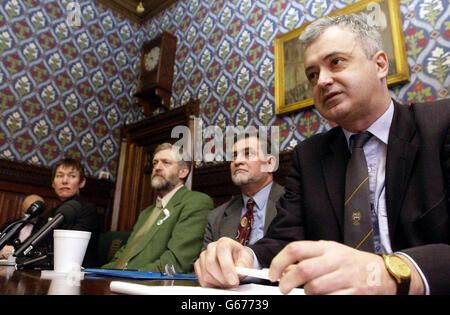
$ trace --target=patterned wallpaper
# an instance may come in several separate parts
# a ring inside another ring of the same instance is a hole
[[[0,157],[50,167],[63,156],[70,155],[81,159],[90,175],[98,176],[102,171],[110,172],[114,180],[119,148],[119,127],[125,124],[141,120],[143,115],[131,96],[135,88],[141,43],[166,30],[178,36],[172,103],[174,107],[182,106],[191,98],[201,99],[201,117],[205,126],[216,125],[223,128],[228,125],[240,126],[261,125],[280,127],[280,142],[282,151],[290,150],[299,142],[316,133],[328,130],[332,126],[313,109],[280,116],[274,115],[274,61],[273,40],[276,36],[354,2],[346,0],[259,0],[181,0],[141,27],[129,21],[94,1],[79,1],[80,26],[71,26],[67,6],[71,1],[4,0],[0,5]],[[401,0],[401,12],[411,78],[409,83],[391,89],[392,96],[401,102],[422,101],[449,97],[450,81],[450,11],[448,0]]]
[[[135,120],[133,111],[139,111],[130,93],[135,83],[136,74],[135,65],[139,51],[137,38],[140,28],[93,1],[79,1],[79,26],[73,24],[68,16],[76,12],[66,10],[70,1],[7,0],[0,3],[0,157],[50,167],[66,155],[81,159],[89,175],[98,175],[102,170],[114,174],[116,170],[119,144],[119,128],[126,122]]]
[[[223,127],[227,125],[245,126],[254,125],[280,126],[280,151],[290,150],[301,141],[314,134],[331,129],[330,123],[321,117],[316,110],[312,109],[280,116],[275,116],[274,83],[274,57],[273,40],[279,34],[283,34],[302,25],[357,1],[318,0],[312,1],[267,0],[263,1],[240,0],[232,1],[212,1],[187,0],[179,2],[146,26],[146,38],[151,38],[162,29],[168,29],[179,37],[174,88],[174,104],[183,103],[191,97],[200,99],[202,106],[202,119],[206,125],[217,125]],[[403,19],[403,26],[411,78],[410,83],[391,89],[392,97],[402,102],[423,101],[449,97],[450,81],[450,8],[447,0],[402,0],[400,6]]]

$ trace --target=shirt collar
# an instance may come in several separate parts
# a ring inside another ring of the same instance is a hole
[[[392,121],[394,110],[393,100],[392,99],[388,108],[366,131],[368,131],[381,141],[386,144],[388,143],[389,133],[390,128]],[[350,138],[354,133],[346,130],[342,128],[347,141],[348,145],[350,149]]]
[[[243,197],[244,205],[246,205],[249,199],[252,198],[258,209],[263,209],[263,208],[267,202],[267,201],[273,182],[271,181],[270,183],[265,186],[252,197],[242,194]]]
[[[162,203],[162,205],[165,208],[168,203],[175,194],[180,188],[184,186],[185,185],[179,185],[173,189],[162,198],[158,196],[156,202],[157,203],[160,199]]]

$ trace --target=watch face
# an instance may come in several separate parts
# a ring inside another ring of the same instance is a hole
[[[156,46],[157,47],[153,47],[145,56],[145,68],[147,71],[151,71],[155,69],[155,68],[158,63],[160,56],[160,47]]]
[[[389,265],[394,272],[399,276],[402,278],[405,278],[410,277],[410,269],[408,265],[400,258],[396,256],[390,256],[389,259]]]

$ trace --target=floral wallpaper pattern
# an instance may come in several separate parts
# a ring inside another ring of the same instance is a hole
[[[173,107],[181,106],[191,98],[200,99],[201,117],[205,126],[217,125],[222,129],[229,125],[247,127],[253,125],[278,126],[280,130],[280,150],[286,151],[313,134],[331,129],[332,124],[321,117],[314,108],[279,116],[274,115],[274,58],[273,41],[276,36],[355,2],[350,0],[181,0],[142,26],[135,24],[93,0],[76,1],[62,0],[5,0],[0,3],[0,157],[49,167],[62,157],[68,155],[81,159],[89,175],[99,176],[101,172],[108,172],[115,179],[119,148],[119,130],[122,125],[142,120],[144,116],[132,96],[135,88],[142,42],[153,38],[165,29],[178,37],[172,100]],[[448,0],[400,0],[407,55],[411,78],[410,82],[390,89],[392,97],[404,103],[448,98],[450,86],[450,13]],[[71,23],[69,6],[77,3],[80,20],[78,26]]]

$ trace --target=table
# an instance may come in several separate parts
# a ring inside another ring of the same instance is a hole
[[[110,291],[109,287],[111,280],[103,279],[85,279],[81,280],[75,279],[66,279],[62,278],[46,279],[41,279],[41,271],[33,270],[17,270],[12,266],[2,266],[0,269],[0,294],[5,295],[36,295],[59,294],[90,295],[105,295],[114,294]]]
[[[73,277],[62,277],[42,278],[41,271],[33,270],[17,270],[12,266],[0,266],[0,295],[116,295],[110,289],[111,279],[97,278],[93,279],[89,278],[83,279],[77,279]],[[167,281],[144,280],[142,281],[133,281],[144,284],[155,286],[170,285]],[[169,281],[169,282],[181,285],[187,281]],[[199,285],[191,282],[190,280],[190,285]]]

